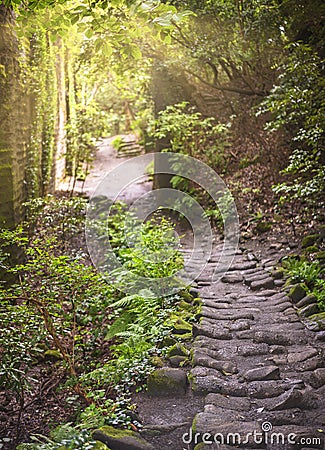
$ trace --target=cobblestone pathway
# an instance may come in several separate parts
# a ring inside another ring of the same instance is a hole
[[[192,428],[185,440],[195,450],[222,448],[212,444],[215,438],[227,445],[245,448],[285,449],[308,448],[324,448],[325,414],[325,365],[324,361],[325,333],[310,331],[301,322],[291,301],[282,286],[284,280],[277,280],[277,273],[273,270],[277,260],[277,255],[271,260],[257,261],[252,254],[238,251],[230,269],[217,283],[210,285],[210,276],[216,266],[222,247],[216,246],[207,268],[197,281],[199,294],[203,302],[201,322],[192,330],[195,335],[193,365],[190,375],[193,391],[206,397],[204,410],[196,415]]]

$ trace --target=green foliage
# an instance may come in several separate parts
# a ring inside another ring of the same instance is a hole
[[[17,283],[3,290],[2,296],[7,299],[2,308],[1,320],[5,326],[4,333],[11,329],[10,340],[12,347],[3,361],[8,370],[4,374],[6,385],[13,386],[20,381],[15,375],[16,368],[24,377],[24,382],[28,383],[28,364],[31,360],[31,350],[40,339],[46,339],[47,344],[60,351],[65,365],[69,374],[75,378],[77,368],[89,361],[97,345],[105,337],[105,322],[111,297],[114,291],[85,261],[85,256],[81,254],[69,255],[63,254],[68,248],[67,241],[80,232],[82,224],[80,216],[80,210],[84,211],[85,203],[79,199],[61,199],[57,204],[51,196],[48,200],[31,202],[30,216],[34,224],[34,234],[28,234],[29,223],[13,231],[4,230],[0,233],[3,248],[13,244],[24,253],[24,261],[7,270],[17,276]],[[25,355],[21,359],[21,365],[16,364],[23,351]],[[26,325],[22,326],[25,317]],[[6,334],[1,339],[6,340]]]
[[[35,316],[30,308],[24,302],[19,306],[12,304],[12,300],[13,292],[8,292],[2,287],[0,291],[0,386],[15,395],[18,401],[22,401],[24,396],[24,392],[30,388],[30,381],[29,374],[30,366],[33,361],[33,357],[42,351],[37,346],[44,338],[45,334],[39,317]]]
[[[151,291],[144,289],[133,295],[126,296],[104,281],[89,263],[85,254],[74,245],[82,238],[86,203],[82,198],[56,198],[49,196],[44,199],[35,199],[27,204],[29,221],[14,230],[2,230],[0,235],[3,252],[4,267],[17,276],[16,284],[1,288],[0,328],[0,347],[1,351],[0,378],[2,386],[16,397],[23,407],[27,389],[33,389],[32,366],[44,360],[48,348],[61,355],[51,371],[64,369],[67,376],[63,391],[67,390],[66,402],[73,405],[80,396],[88,405],[78,412],[77,427],[67,424],[56,429],[49,437],[35,436],[33,444],[22,444],[21,449],[71,449],[76,448],[91,449],[93,445],[88,430],[103,425],[128,426],[132,423],[140,427],[133,414],[135,408],[131,396],[134,391],[142,389],[150,372],[154,369],[150,358],[164,353],[163,340],[171,332],[174,322],[178,320],[180,297],[176,295],[165,298],[155,296]],[[141,228],[139,224],[127,238],[133,240],[135,245],[128,248],[121,224],[130,219],[124,211],[123,206],[118,204],[109,218],[108,229],[114,243],[114,248],[123,262],[141,276],[159,277],[172,275],[184,264],[177,251],[172,248],[175,242],[174,228],[165,219],[148,221]],[[10,242],[22,251],[22,260],[10,268],[6,256],[6,250]],[[164,265],[159,262],[162,255],[169,258]],[[78,394],[71,398],[71,388]],[[109,354],[105,354],[104,348],[109,348]],[[150,261],[145,260],[149,251]]]
[[[321,311],[325,311],[325,281],[323,277],[325,272],[323,267],[317,262],[310,262],[304,258],[298,259],[293,257],[289,257],[283,260],[282,264],[284,268],[288,274],[291,282],[296,283],[304,283],[308,289],[309,293],[312,293],[317,299],[319,307]]]
[[[283,261],[283,267],[290,273],[290,277],[293,283],[305,283],[310,289],[313,285],[323,271],[317,262],[310,263],[309,261],[293,258],[289,258]]]
[[[229,144],[227,138],[227,126],[216,122],[215,118],[203,118],[202,114],[193,110],[186,101],[175,105],[166,107],[164,111],[159,112],[159,117],[155,124],[156,128],[154,134],[155,139],[169,138],[170,144],[170,150],[174,152],[183,153],[202,160],[212,167],[219,170],[222,174],[226,169],[227,164],[225,150]]]
[[[119,150],[121,145],[123,142],[123,138],[120,136],[115,137],[112,141],[111,144],[115,150]]]
[[[280,196],[280,202],[290,202],[306,201],[310,207],[319,208],[322,203],[322,194],[325,188],[324,181],[325,171],[322,158],[322,152],[324,144],[324,137],[323,119],[325,111],[325,103],[323,98],[324,82],[321,70],[321,60],[309,47],[301,43],[295,43],[288,46],[288,58],[285,64],[277,68],[281,72],[278,78],[278,82],[267,99],[263,102],[260,112],[270,111],[273,115],[273,119],[268,123],[267,127],[271,132],[286,127],[292,136],[293,150],[287,167],[283,172],[289,176],[288,181],[274,187],[274,191]]]
[[[91,437],[90,432],[74,427],[69,423],[67,423],[58,427],[50,433],[50,438],[40,435],[31,435],[34,443],[22,444],[17,447],[17,450],[73,450],[77,449],[82,450],[90,450],[96,448],[96,442]]]

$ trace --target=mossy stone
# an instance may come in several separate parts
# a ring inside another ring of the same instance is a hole
[[[147,388],[149,395],[157,397],[163,396],[176,395],[180,395],[185,394],[187,387],[188,382],[186,374],[183,370],[174,368],[163,368],[153,371],[149,376],[147,382]]]
[[[302,308],[308,305],[315,303],[317,303],[317,299],[314,295],[310,294],[311,295],[308,295],[302,299],[296,304],[297,308]]]
[[[256,225],[255,230],[259,233],[264,233],[270,231],[272,228],[272,224],[269,222],[261,221],[263,222],[260,222]]]
[[[318,331],[325,330],[325,312],[320,312],[322,313],[319,313],[312,315],[308,318],[310,321],[315,322],[318,326]]]
[[[170,365],[173,367],[179,367],[183,365],[188,359],[188,358],[184,356],[180,356],[176,355],[169,358]]]
[[[167,353],[168,358],[169,357],[176,356],[183,356],[187,357],[189,353],[187,349],[181,343],[177,343],[171,347],[170,348]]]
[[[278,268],[280,269],[274,270],[272,271],[271,274],[272,277],[277,280],[282,279],[284,277],[285,271],[283,268]]]
[[[191,293],[187,291],[181,291],[179,295],[180,295],[183,300],[188,303],[191,303],[193,300],[193,295],[191,295]]]
[[[180,310],[190,311],[194,308],[193,307],[192,303],[188,302],[187,302],[184,300],[182,300],[178,305],[178,306]]]
[[[62,355],[59,350],[52,350],[50,349],[46,351],[45,350],[44,355],[45,359],[50,360],[61,360],[63,359]]]
[[[159,348],[168,347],[169,347],[177,343],[176,339],[170,336],[165,336],[167,337],[164,337],[160,345],[159,344]]]
[[[186,334],[192,332],[192,325],[187,322],[183,319],[179,318],[174,324],[173,329],[173,333],[176,334],[181,335]]]
[[[187,333],[182,335],[181,336],[182,341],[184,341],[188,342],[192,340],[193,338],[192,331],[191,333]]]
[[[325,261],[325,250],[324,250],[317,252],[315,256],[316,258],[317,259],[321,261]]]
[[[196,298],[193,303],[193,305],[198,307],[202,307],[202,300],[200,298]]]
[[[153,446],[145,440],[137,433],[133,431],[129,430],[116,429],[116,428],[109,426],[105,426],[98,429],[93,432],[93,438],[98,441],[102,442],[112,450],[154,450]]]
[[[314,245],[310,246],[304,249],[304,251],[306,254],[310,254],[315,253],[318,251],[318,247]]]
[[[96,443],[94,447],[92,448],[95,450],[111,450],[107,445],[102,442],[98,441],[96,441]]]
[[[303,284],[297,284],[291,288],[288,294],[289,297],[291,298],[292,302],[296,304],[297,303],[303,298],[306,296],[306,290]]]
[[[153,356],[151,359],[151,363],[156,367],[162,367],[164,366],[164,362],[162,358],[158,356]]]
[[[320,235],[318,234],[312,234],[305,236],[302,240],[301,247],[303,248],[307,248],[314,245],[320,238]]]
[[[319,309],[317,303],[312,303],[301,308],[298,312],[300,316],[304,317],[308,317],[318,313],[319,311]]]

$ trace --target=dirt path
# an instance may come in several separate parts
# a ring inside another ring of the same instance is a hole
[[[93,163],[90,172],[85,181],[77,181],[75,185],[74,192],[83,193],[90,197],[95,193],[100,183],[115,169],[121,164],[131,159],[129,157],[123,158],[118,158],[116,151],[111,144],[115,137],[111,137],[107,138],[104,138],[99,142]],[[118,199],[127,203],[131,203],[140,196],[148,192],[152,189],[152,183],[145,179],[131,184],[119,195]],[[71,190],[73,181],[65,180],[57,187],[61,190]],[[126,139],[134,137],[131,135],[122,135]]]

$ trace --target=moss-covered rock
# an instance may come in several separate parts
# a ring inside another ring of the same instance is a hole
[[[145,440],[137,433],[133,431],[129,430],[125,430],[117,429],[113,427],[109,426],[105,426],[99,429],[98,429],[93,432],[93,438],[96,440],[101,442],[107,446],[112,450],[154,450],[153,446]]]
[[[320,240],[320,234],[312,234],[306,236],[302,239],[301,246],[303,248],[307,248],[314,245],[314,244]]]
[[[170,348],[167,353],[168,358],[169,357],[178,356],[182,356],[187,357],[189,353],[185,346],[180,343],[177,343],[171,347]]]
[[[192,332],[189,333],[188,333],[181,335],[182,342],[183,341],[184,341],[188,342],[192,340],[193,338]]]
[[[302,308],[308,305],[310,305],[314,303],[317,303],[317,299],[314,295],[310,294],[305,297],[296,304],[297,308]]]
[[[325,250],[324,250],[317,252],[315,256],[316,259],[320,261],[324,261],[325,263]]]
[[[269,222],[261,221],[256,225],[255,230],[258,233],[264,233],[270,231],[272,228],[272,224]]]
[[[313,315],[308,318],[308,320],[316,325],[314,328],[315,331],[321,331],[325,330],[325,312],[321,312]]]
[[[179,293],[180,297],[187,303],[192,303],[193,299],[193,295],[189,292],[184,290]]]
[[[95,450],[111,450],[107,445],[102,442],[98,441],[96,441],[96,445],[92,448]]]
[[[164,362],[162,358],[158,356],[153,356],[151,359],[151,364],[152,362],[153,366],[158,367],[162,367],[164,366]]]
[[[283,278],[285,273],[285,272],[284,268],[279,268],[279,269],[271,271],[271,275],[274,279],[278,280]]]
[[[169,347],[177,343],[176,339],[171,336],[167,336],[165,337],[164,337],[161,343],[162,344],[158,346],[160,347],[158,348]]]
[[[297,303],[303,298],[306,296],[306,289],[304,285],[302,284],[297,284],[291,288],[288,294],[289,297],[291,298],[292,302],[296,304]]]
[[[46,351],[45,350],[44,355],[45,359],[50,360],[61,360],[63,359],[62,355],[59,350],[52,350],[50,349]]]
[[[191,333],[192,331],[192,325],[187,322],[183,319],[179,318],[174,324],[173,328],[173,332],[174,334],[183,335],[187,333]]]
[[[193,308],[193,304],[191,303],[189,303],[184,300],[180,301],[182,302],[179,302],[178,306],[180,310],[185,311],[191,311],[195,308]]]
[[[299,315],[303,317],[308,317],[318,313],[319,311],[319,309],[317,303],[313,303],[305,306],[298,311]]]
[[[183,370],[174,368],[164,368],[156,370],[149,375],[147,383],[147,387],[149,395],[154,396],[159,396],[180,395],[185,394],[187,387],[188,383],[186,374]]]
[[[184,356],[180,356],[176,355],[169,358],[170,365],[173,367],[179,367],[183,365],[188,359],[188,358]]]
[[[310,254],[317,253],[318,251],[318,247],[315,245],[311,246],[310,246],[304,249],[304,253],[306,254]]]

